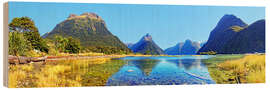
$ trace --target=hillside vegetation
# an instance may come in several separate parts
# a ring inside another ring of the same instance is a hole
[[[64,37],[71,37],[79,40],[83,50],[86,52],[94,52],[110,54],[116,53],[121,54],[126,54],[131,52],[131,51],[125,44],[121,42],[119,38],[113,35],[107,28],[104,20],[96,14],[94,13],[84,13],[79,16],[72,14],[69,17],[69,18],[58,24],[56,26],[52,31],[47,34],[45,38],[53,39],[52,38],[56,35]]]

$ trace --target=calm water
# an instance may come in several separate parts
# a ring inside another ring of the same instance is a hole
[[[160,56],[158,57],[127,57],[116,59],[117,60],[125,60],[128,62],[122,68],[108,79],[107,84],[108,86],[113,85],[113,86],[118,85],[172,85],[191,84],[211,84],[215,83],[211,78],[208,71],[207,67],[201,62],[202,60],[207,59],[212,57],[214,56],[188,56],[174,57]]]

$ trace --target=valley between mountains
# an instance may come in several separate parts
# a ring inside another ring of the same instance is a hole
[[[249,25],[233,14],[226,14],[219,20],[214,28],[209,33],[208,40],[201,42],[188,38],[184,41],[177,41],[174,46],[167,47],[166,49],[162,49],[150,33],[146,33],[137,38],[137,42],[124,42],[120,38],[110,31],[105,20],[99,14],[86,12],[79,15],[71,14],[64,20],[60,22],[50,31],[40,36],[39,31],[31,17],[18,17],[13,19],[9,25],[10,30],[9,37],[9,87],[15,88],[18,87],[67,87],[90,86],[105,86],[160,85],[206,84],[231,84],[254,83],[265,83],[265,19],[258,20]],[[204,30],[199,31],[204,33]]]
[[[127,53],[131,53],[131,52],[140,54],[155,55],[188,55],[205,54],[209,54],[206,52],[213,52],[216,54],[234,54],[257,53],[265,53],[265,20],[259,20],[255,22],[250,25],[248,25],[239,18],[233,15],[225,14],[220,20],[217,24],[215,28],[211,31],[208,40],[204,42],[200,42],[194,41],[188,39],[185,41],[179,41],[175,46],[169,47],[163,51],[155,42],[153,37],[147,32],[142,38],[138,37],[138,42],[130,42],[132,43],[122,42],[118,37],[113,35],[106,26],[105,21],[101,17],[94,13],[84,13],[79,16],[72,14],[64,21],[60,23],[51,31],[42,36],[44,38],[53,39],[54,36],[58,35],[64,37],[70,37],[78,39],[81,43],[82,48],[94,52],[103,53],[108,51],[106,50],[112,50],[113,52],[107,52],[110,53],[120,53],[118,52]]]

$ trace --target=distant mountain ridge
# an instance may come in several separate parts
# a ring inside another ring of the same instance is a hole
[[[255,51],[253,50],[249,50],[247,49],[258,48],[254,46],[254,45],[258,44],[252,39],[251,39],[254,35],[253,35],[247,32],[252,32],[255,34],[255,38],[256,37],[260,37],[260,39],[256,39],[261,43],[266,41],[262,38],[266,38],[265,37],[264,35],[261,35],[266,33],[262,31],[265,31],[264,25],[256,25],[256,26],[253,24],[248,26],[248,25],[244,23],[241,19],[233,15],[224,15],[218,23],[217,25],[211,32],[208,40],[198,52],[198,54],[201,52],[207,52],[212,51],[216,52],[220,54],[227,53],[225,54],[240,53],[249,53]],[[245,43],[242,41],[249,42],[248,44],[251,44],[253,47],[241,44],[238,42],[242,42]],[[242,37],[246,35],[244,34],[248,34],[250,38],[245,38]],[[264,45],[260,44],[260,50],[263,49]],[[251,27],[253,27],[253,30],[247,30]],[[242,34],[244,32],[246,32],[248,33]],[[235,47],[231,47],[232,44]],[[240,51],[239,48],[242,48]],[[263,24],[262,22],[259,24]],[[256,34],[256,33],[260,33],[260,34]],[[256,31],[259,30],[259,32]],[[237,39],[239,40],[234,40]]]
[[[201,47],[199,42],[192,41],[188,39],[184,42],[181,42],[174,46],[166,49],[165,52],[166,54],[171,55],[193,55],[197,53],[197,52],[200,48]]]
[[[94,13],[84,13],[80,15],[70,14],[70,15],[67,19],[56,25],[56,27],[45,37],[48,38],[53,38],[55,34],[56,35],[59,35],[65,37],[71,37],[79,39],[81,41],[81,45],[86,48],[92,49],[92,50],[101,52],[105,50],[105,51],[115,50],[123,52],[130,52],[130,49],[127,48],[124,43],[122,43],[118,37],[113,35],[107,28],[105,22],[101,17]],[[100,49],[104,49],[104,50],[100,50]]]
[[[134,53],[149,54],[156,55],[164,54],[164,51],[152,40],[152,36],[149,34],[147,34],[141,38],[137,43],[133,44],[130,48]]]
[[[131,43],[125,43],[125,45],[129,48],[130,48],[135,44]]]

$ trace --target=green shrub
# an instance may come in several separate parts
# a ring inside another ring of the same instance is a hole
[[[21,56],[25,56],[25,52],[29,50],[30,48],[30,47],[27,42],[27,41],[24,37],[24,35],[16,31],[14,32],[10,32],[9,35],[9,55]]]
[[[10,41],[9,44],[11,48],[13,48],[11,52],[9,53],[13,55],[17,53],[17,55],[21,55],[16,52],[24,52],[27,50],[21,48],[28,46],[32,49],[28,49],[30,50],[34,49],[39,50],[39,51],[48,53],[49,48],[45,41],[41,38],[37,28],[34,23],[35,22],[30,19],[32,18],[26,17],[21,17],[19,18],[15,18],[9,23],[10,37],[11,40],[8,41]],[[18,51],[19,50],[23,50],[22,51]],[[15,40],[18,39],[18,41]],[[16,51],[14,50],[18,50]],[[20,48],[22,49],[19,49]]]

